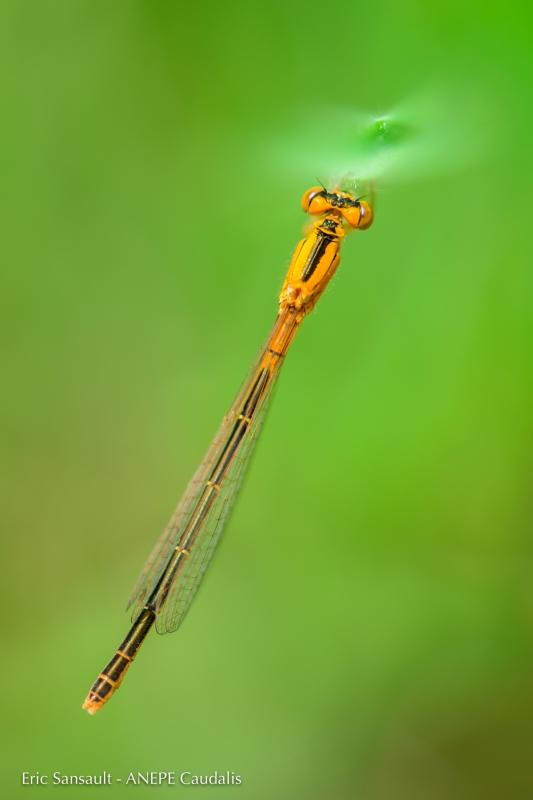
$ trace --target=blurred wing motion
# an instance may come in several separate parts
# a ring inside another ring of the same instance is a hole
[[[256,440],[262,425],[281,362],[265,347],[245,384],[222,423],[200,466],[190,482],[179,504],[142,570],[128,601],[128,608],[132,606],[132,620],[136,619],[147,603],[154,608],[156,615],[155,629],[160,633],[172,632],[179,627],[191,603],[211,559],[250,462]]]
[[[447,73],[444,80],[432,80],[430,85],[400,102],[387,113],[370,114],[348,105],[343,106],[322,104],[318,111],[315,104],[294,109],[294,118],[285,125],[279,138],[270,137],[265,145],[266,155],[264,162],[269,170],[273,162],[277,171],[282,167],[286,174],[306,174],[334,180],[347,174],[353,174],[378,186],[380,191],[395,184],[407,185],[444,175],[456,175],[482,160],[489,165],[491,157],[507,134],[503,121],[495,119],[493,103],[474,81],[468,81],[462,73],[458,79]]]

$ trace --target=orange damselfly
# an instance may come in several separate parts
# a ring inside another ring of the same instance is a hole
[[[372,205],[349,191],[336,188],[330,192],[320,185],[306,191],[302,199],[302,208],[316,218],[295,250],[279,297],[279,311],[272,330],[256,362],[163,533],[148,559],[131,594],[128,605],[132,610],[132,626],[126,637],[92,686],[82,707],[93,715],[107,702],[118,687],[152,625],[161,634],[176,630],[183,621],[213,554],[247,468],[282,362],[303,319],[314,307],[338,267],[342,240],[350,230],[368,228],[374,219]]]

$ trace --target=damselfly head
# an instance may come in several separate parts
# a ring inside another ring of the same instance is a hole
[[[369,227],[373,220],[373,213],[371,204],[350,192],[337,188],[329,192],[322,186],[314,186],[307,190],[302,197],[301,204],[304,211],[314,216],[321,216],[333,212],[343,218],[351,228],[365,229]]]

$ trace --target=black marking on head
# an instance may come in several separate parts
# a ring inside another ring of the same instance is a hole
[[[359,198],[355,199],[355,198],[348,197],[335,193],[327,193],[327,198],[332,206],[340,208],[357,207],[360,205]]]

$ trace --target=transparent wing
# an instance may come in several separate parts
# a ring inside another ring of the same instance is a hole
[[[127,603],[127,610],[131,607],[132,619],[135,619],[158,582],[179,539],[181,530],[185,527],[205,484],[210,470],[221,445],[227,437],[235,418],[239,400],[239,395],[232,408],[225,417],[203,460],[187,486],[185,491],[172,516],[149,556],[133,588]]]
[[[269,402],[278,372],[271,377],[262,395],[260,408],[256,410],[253,419],[224,479],[221,489],[203,521],[202,526],[191,548],[190,552],[176,576],[160,607],[156,604],[156,630],[161,634],[174,631],[179,627],[187,612],[211,560],[250,463],[257,439],[266,415]]]
[[[136,618],[159,584],[180,539],[192,518],[212,469],[230,435],[265,353],[263,348],[247,379],[222,423],[205,456],[186,489],[170,520],[153,549],[140,574],[128,599],[127,608],[131,608],[132,620]],[[227,474],[218,498],[211,508],[209,518],[205,520],[206,528],[198,538],[198,546],[205,551],[206,542],[212,540],[211,553],[219,536],[225,519],[240,484],[243,463],[248,459],[244,456],[252,449],[251,445],[258,432],[274,380],[273,375],[260,400],[260,404]],[[183,572],[184,581],[191,587],[191,570],[200,557],[195,551],[189,559],[189,564]],[[172,604],[175,592],[173,587],[164,605]],[[196,582],[187,605],[187,609],[196,588]],[[174,628],[164,628],[173,631],[183,616],[184,610]],[[182,575],[180,571],[179,580],[181,586]],[[157,628],[164,627],[162,622]]]

